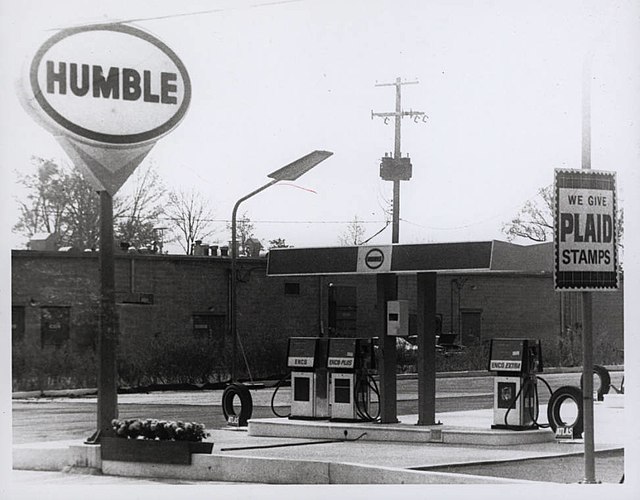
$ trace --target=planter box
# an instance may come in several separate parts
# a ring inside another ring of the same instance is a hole
[[[212,453],[213,443],[207,442],[170,441],[101,437],[100,442],[102,460],[174,464],[191,465],[191,453]]]

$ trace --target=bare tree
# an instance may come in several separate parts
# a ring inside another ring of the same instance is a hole
[[[512,241],[516,238],[523,238],[538,242],[544,242],[553,239],[553,186],[551,185],[546,187],[539,189],[536,197],[527,201],[512,220],[508,223],[503,224],[502,231],[507,237],[507,241]]]
[[[338,238],[340,244],[344,246],[357,245],[362,245],[365,235],[365,230],[357,215],[355,215],[353,221],[349,223],[345,230]]]
[[[508,241],[512,241],[516,238],[523,238],[538,242],[542,242],[553,240],[553,229],[554,199],[553,184],[539,190],[535,198],[527,201],[519,211],[514,219],[508,223],[503,224],[502,232],[506,234]],[[622,248],[624,213],[624,208],[618,207],[616,216],[617,220],[617,227],[618,243]]]
[[[245,255],[247,250],[246,246],[247,240],[254,237],[254,224],[248,216],[246,210],[241,216],[236,219],[236,235],[238,246],[238,255]],[[231,232],[231,223],[227,223],[227,229]]]
[[[191,253],[192,248],[196,241],[205,239],[213,235],[216,231],[213,225],[214,212],[210,207],[206,199],[199,193],[193,189],[189,191],[176,190],[169,193],[167,205],[165,209],[165,215],[170,219],[171,231],[178,234],[177,238],[180,244],[187,255]]]
[[[115,234],[120,240],[125,241],[136,247],[143,247],[151,245],[156,237],[154,228],[163,212],[162,201],[166,194],[166,190],[151,161],[144,167],[139,168],[131,179],[133,188],[129,195],[119,195],[115,201],[115,209],[114,218],[116,222]]]

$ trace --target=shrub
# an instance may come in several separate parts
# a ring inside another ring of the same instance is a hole
[[[95,355],[92,350],[79,350],[75,348],[68,342],[58,347],[48,346],[42,348],[33,341],[24,340],[12,344],[12,387],[14,391],[25,390],[37,390],[60,389],[95,386],[97,368]]]
[[[279,338],[275,332],[263,332],[254,332],[251,337],[251,342],[244,342],[238,344],[238,357],[237,364],[239,376],[245,378],[249,377],[248,369],[251,371],[251,378],[256,379],[277,378],[287,372],[286,356],[288,339],[284,338]],[[243,350],[246,357],[246,363],[243,355]]]
[[[443,372],[453,371],[484,370],[487,368],[488,360],[488,343],[465,346],[462,350],[436,351],[436,370]],[[416,371],[417,353],[417,349],[409,349],[406,342],[398,344],[396,358],[398,371],[411,373]]]
[[[119,349],[118,358],[118,372],[121,384],[134,387],[152,384],[178,384],[182,383],[197,384],[220,381],[222,376],[226,376],[225,362],[229,359],[228,348],[218,341],[213,340],[196,338],[190,333],[180,334],[157,335],[150,339],[138,338],[128,338],[122,339]]]

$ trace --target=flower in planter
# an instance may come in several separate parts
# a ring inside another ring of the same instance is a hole
[[[142,429],[141,434],[143,438],[148,439],[155,439],[156,435],[155,431],[156,427],[155,421],[151,419],[146,419],[142,425]]]
[[[185,423],[181,421],[168,421],[152,419],[130,419],[122,420],[114,419],[111,423],[117,437],[136,439],[140,438],[152,440],[156,439],[161,440],[200,441],[209,436],[203,424],[192,422]]]
[[[130,438],[134,439],[138,437],[138,436],[142,434],[143,424],[140,420],[132,420],[128,425],[128,434]]]

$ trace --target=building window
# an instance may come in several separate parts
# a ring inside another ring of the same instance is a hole
[[[300,283],[287,282],[285,283],[284,284],[284,294],[287,295],[299,295],[300,293]]]
[[[50,346],[59,347],[69,339],[70,307],[63,307],[51,306],[51,307],[41,307],[41,343],[42,347]]]
[[[226,315],[207,313],[197,313],[193,315],[193,333],[196,338],[219,341],[224,342],[226,330]]]
[[[25,331],[25,306],[12,306],[12,343],[21,341],[24,339]]]

